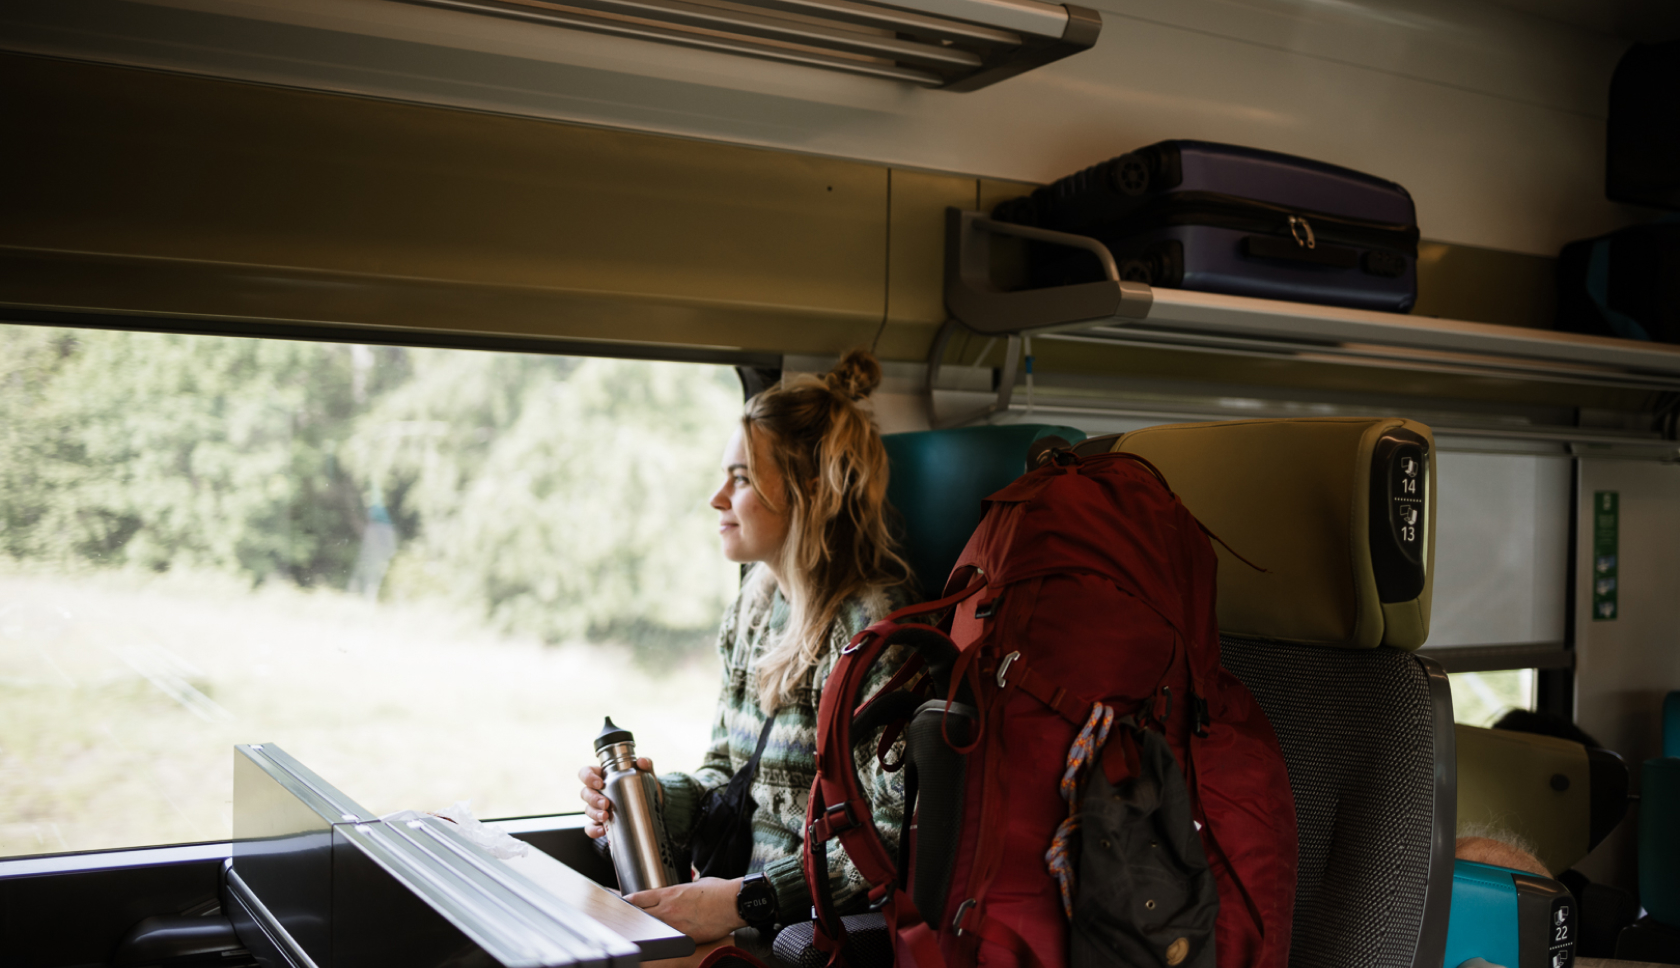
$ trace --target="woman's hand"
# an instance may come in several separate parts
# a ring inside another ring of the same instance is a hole
[[[733,931],[746,925],[737,912],[736,901],[742,879],[724,879],[707,877],[689,883],[648,890],[628,895],[626,899],[661,921],[689,936],[699,945],[723,938]]]
[[[580,768],[578,775],[582,785],[580,797],[586,805],[585,814],[589,821],[584,830],[586,835],[592,838],[598,838],[606,835],[605,823],[611,811],[611,803],[604,795],[604,777],[600,767],[591,765]],[[653,773],[653,764],[649,758],[637,758],[637,769],[649,773]],[[659,795],[663,798],[662,788]]]

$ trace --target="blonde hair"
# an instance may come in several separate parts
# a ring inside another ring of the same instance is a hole
[[[782,475],[784,493],[759,495],[774,510],[788,509],[789,529],[775,565],[784,582],[790,614],[786,629],[758,661],[758,701],[767,714],[787,704],[827,647],[828,631],[846,599],[906,582],[909,568],[895,549],[887,520],[888,461],[878,428],[860,403],[880,384],[880,363],[867,351],[853,350],[822,378],[806,376],[778,383],[748,400],[742,417],[750,481],[761,480],[754,467],[759,442]],[[768,594],[769,569],[759,568],[748,580],[758,586],[747,591]]]

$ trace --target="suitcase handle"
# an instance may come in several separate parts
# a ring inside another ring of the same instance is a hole
[[[1286,239],[1273,236],[1249,235],[1241,240],[1241,252],[1245,257],[1297,262],[1343,269],[1355,268],[1359,263],[1359,252],[1352,248],[1323,244],[1317,244],[1310,248],[1297,243],[1294,239]]]

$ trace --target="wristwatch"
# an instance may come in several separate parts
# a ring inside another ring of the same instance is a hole
[[[765,933],[775,925],[777,917],[777,902],[774,888],[763,872],[747,874],[743,879],[736,900],[737,914],[750,926]]]

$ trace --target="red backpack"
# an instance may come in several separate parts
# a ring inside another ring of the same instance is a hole
[[[1287,968],[1297,858],[1294,808],[1284,761],[1274,733],[1248,690],[1220,665],[1215,603],[1216,559],[1205,531],[1146,460],[1123,452],[1081,458],[1065,450],[987,499],[985,515],[955,567],[942,600],[901,610],[855,636],[840,658],[821,696],[816,750],[817,776],[810,795],[804,856],[817,916],[812,944],[844,963],[846,926],[834,913],[827,879],[826,842],[836,837],[869,885],[872,905],[883,913],[898,968],[985,964],[989,968],[1065,968],[1069,963],[1069,913],[1045,856],[1070,812],[1061,787],[1073,753],[1090,752],[1094,708],[1164,735],[1181,769],[1202,849],[1217,886],[1218,913],[1212,929],[1217,968]],[[906,778],[907,801],[918,805],[895,859],[877,835],[854,768],[853,741],[889,724],[879,755],[901,734],[913,751],[939,739],[955,765],[923,762],[920,778]],[[875,659],[893,643],[913,648],[916,657],[868,703],[858,694]],[[1116,785],[1138,770],[1137,742],[1108,740],[1088,765]],[[1165,966],[1185,961],[1183,944],[1157,953]],[[954,823],[933,824],[937,808],[952,814]],[[929,703],[930,682],[943,693]]]

